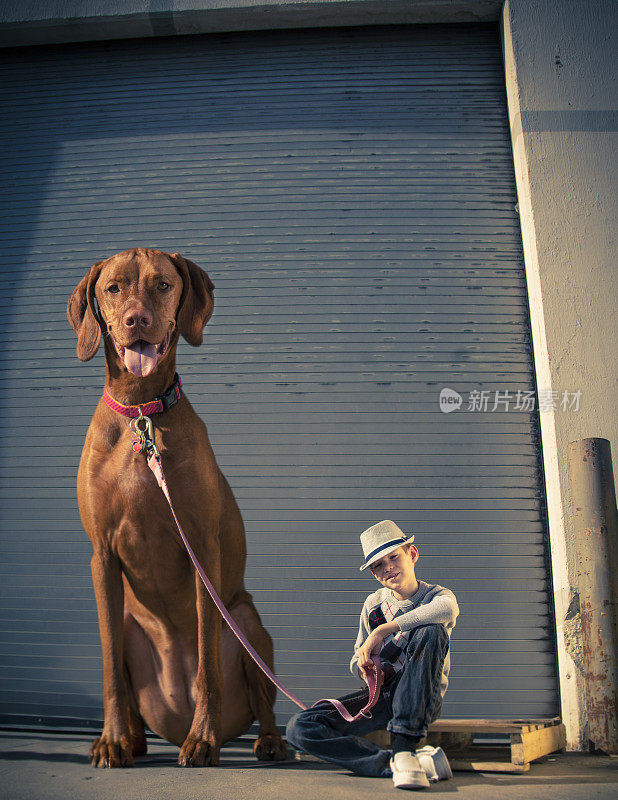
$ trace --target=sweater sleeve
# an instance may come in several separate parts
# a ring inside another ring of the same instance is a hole
[[[449,589],[443,589],[432,598],[429,602],[396,617],[396,621],[402,631],[409,631],[422,625],[441,623],[450,628],[454,625],[459,612],[458,605],[454,594]]]
[[[368,612],[367,603],[365,603],[360,616],[359,629],[354,648],[354,653],[350,662],[350,670],[353,676],[358,678],[360,677],[357,666],[358,658],[358,650],[370,633],[369,619]]]

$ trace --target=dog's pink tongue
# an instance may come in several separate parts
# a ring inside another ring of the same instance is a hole
[[[131,346],[125,348],[124,360],[126,368],[133,374],[139,377],[145,377],[152,373],[157,364],[156,345],[139,340]]]

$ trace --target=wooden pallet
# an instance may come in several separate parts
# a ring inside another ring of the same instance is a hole
[[[528,771],[532,761],[566,747],[565,727],[560,717],[548,719],[440,719],[430,725],[428,739],[429,743],[442,746],[447,753],[453,770],[522,773]],[[509,737],[511,747],[473,745],[474,734],[486,734]],[[384,747],[390,747],[390,734],[384,730],[368,734],[367,738]]]

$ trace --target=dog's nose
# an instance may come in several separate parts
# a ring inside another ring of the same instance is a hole
[[[140,308],[133,308],[125,312],[123,319],[123,324],[130,330],[135,330],[138,326],[143,329],[148,329],[151,325],[153,320],[152,315],[147,309],[142,307]]]

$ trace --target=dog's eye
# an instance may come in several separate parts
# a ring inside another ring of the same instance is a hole
[[[116,284],[111,284],[111,285],[107,287],[107,291],[113,294],[117,294],[120,290],[118,285]]]
[[[164,281],[160,281],[158,285],[159,290],[163,292],[167,291],[170,287],[171,288],[170,284]]]

